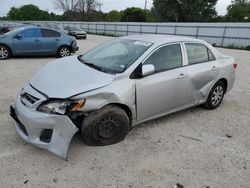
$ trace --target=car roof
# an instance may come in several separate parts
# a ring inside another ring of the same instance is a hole
[[[25,26],[17,28],[19,30],[27,29],[30,28],[34,28],[47,29],[59,32],[61,32],[61,30],[56,29],[48,27],[44,27],[36,26],[28,25],[26,26]]]
[[[177,42],[203,42],[202,40],[196,39],[189,37],[174,35],[169,35],[151,34],[145,34],[141,35],[131,35],[122,37],[122,38],[127,39],[134,40],[138,40],[153,43],[157,44],[161,44]]]

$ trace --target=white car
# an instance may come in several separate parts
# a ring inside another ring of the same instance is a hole
[[[135,125],[178,111],[203,104],[207,109],[216,109],[221,103],[225,93],[232,88],[235,80],[235,70],[237,66],[232,57],[221,54],[214,48],[204,41],[185,37],[154,35],[141,35],[137,36],[128,36],[114,39],[99,46],[82,55],[64,58],[49,63],[33,77],[29,83],[23,88],[16,100],[15,107],[11,107],[11,115],[16,121],[16,128],[19,135],[27,142],[50,151],[66,159],[70,142],[75,133],[80,130],[84,142],[91,145],[107,145],[116,143],[124,139],[128,133]]]
[[[68,31],[68,34],[75,37],[75,38],[80,39],[86,39],[87,37],[87,33],[82,29],[78,27],[74,27],[66,26],[65,25],[64,30]]]

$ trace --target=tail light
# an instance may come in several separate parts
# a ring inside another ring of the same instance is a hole
[[[233,67],[236,69],[238,67],[238,63],[233,63]]]

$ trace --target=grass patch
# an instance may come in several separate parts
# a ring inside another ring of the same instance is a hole
[[[236,44],[229,44],[231,45],[220,47],[222,46],[218,46],[214,43],[213,45],[212,43],[212,46],[217,47],[229,49],[244,50],[250,51],[250,45],[243,47],[245,46],[234,45]]]

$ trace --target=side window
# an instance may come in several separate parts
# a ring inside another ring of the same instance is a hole
[[[187,52],[189,66],[190,65],[204,62],[213,61],[215,60],[215,58],[211,51],[204,45],[200,44],[190,43],[189,44],[185,44]]]
[[[47,38],[48,37],[54,37],[55,38],[56,37],[57,38],[61,36],[62,35],[58,32],[53,30],[47,29],[41,29],[42,35],[42,36]]]
[[[160,48],[153,53],[145,62],[144,64],[150,64],[154,65],[156,73],[157,72],[159,72],[176,68],[180,67],[183,65],[182,60],[182,53],[180,44],[175,44],[166,46]]]
[[[34,38],[41,37],[41,34],[40,29],[36,28],[30,28],[28,29],[27,29],[21,32],[20,34],[21,34],[23,38]]]

